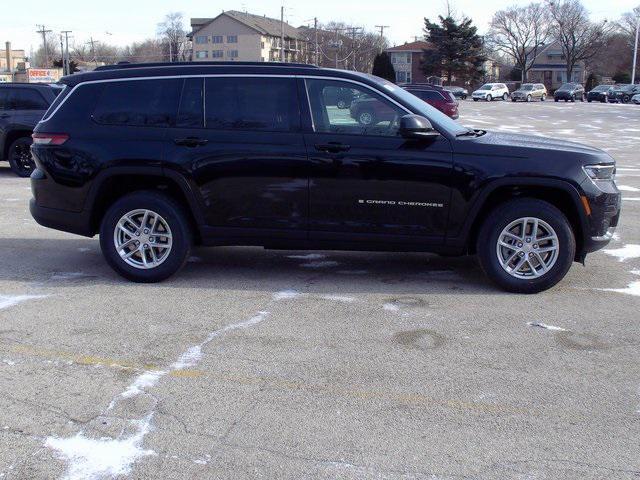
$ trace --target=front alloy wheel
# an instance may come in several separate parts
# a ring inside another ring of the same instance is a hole
[[[476,239],[476,250],[481,267],[490,279],[507,291],[521,293],[536,293],[552,287],[566,275],[575,258],[576,242],[571,225],[564,213],[555,206],[545,201],[532,198],[511,199],[487,214]]]
[[[558,238],[554,229],[541,219],[526,217],[515,220],[505,227],[499,235],[496,245],[496,251],[500,264],[505,271],[516,278],[523,278],[538,277],[544,274],[552,268],[558,258]]]

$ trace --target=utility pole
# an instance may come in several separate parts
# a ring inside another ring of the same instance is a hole
[[[68,75],[72,73],[71,70],[70,64],[69,49],[68,38],[69,40],[69,33],[72,33],[72,31],[62,31],[61,33],[65,35],[65,49],[63,55],[63,65],[67,64],[66,65],[65,75]]]
[[[92,60],[95,66],[96,64],[97,66],[97,61],[95,53],[95,43],[97,43],[98,42],[91,37],[90,36],[90,40],[86,43],[91,45],[91,50]]]
[[[386,28],[390,28],[390,26],[382,25],[377,25],[374,27],[380,29],[380,53],[384,52],[383,51],[384,37],[384,31]]]
[[[49,60],[48,44],[47,43],[46,34],[52,32],[52,30],[46,30],[45,25],[38,25],[36,26],[40,29],[36,32],[41,34],[43,39],[43,44],[45,56],[44,63],[44,68],[48,68]]]
[[[633,59],[632,74],[632,84],[635,84],[636,72],[636,66],[638,50],[638,45],[640,29],[640,6],[635,9],[637,20],[636,25],[635,42]]]
[[[316,16],[314,19],[315,43],[315,65],[319,67],[319,51],[318,30],[318,21]]]
[[[61,33],[59,36],[60,40],[61,54],[61,60],[63,71],[63,76],[65,73],[66,69],[65,65],[64,48],[63,37]]]
[[[281,62],[285,62],[284,40],[284,5],[282,5],[281,8],[281,36],[280,40],[281,44],[280,55],[280,60]]]
[[[352,53],[351,51],[352,59],[352,70],[355,71],[356,69],[356,55],[355,40],[359,30],[361,30],[361,27],[349,27],[345,30],[350,31],[352,44],[351,42],[351,47]]]

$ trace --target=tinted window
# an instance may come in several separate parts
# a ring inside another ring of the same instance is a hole
[[[179,98],[182,84],[182,80],[172,79],[170,80],[155,80],[110,82],[105,84],[103,92],[93,113],[93,119],[99,123],[113,125],[144,126],[167,127],[175,124]]]
[[[176,124],[177,127],[203,127],[203,101],[202,94],[203,80],[196,78],[185,79],[182,90],[179,109]]]
[[[399,125],[399,119],[406,114],[404,110],[365,87],[355,87],[351,84],[328,80],[315,80],[311,79],[306,81],[313,118],[314,130],[321,133],[337,133],[363,135],[388,136],[396,136]],[[354,94],[354,99],[351,104],[350,108],[341,109],[334,105],[331,99],[336,97],[336,93],[350,87]]]
[[[14,89],[11,104],[12,102],[12,108],[16,110],[46,110],[49,106],[48,102],[44,98],[39,92],[33,89]]]
[[[283,78],[254,78],[226,77],[224,78],[207,78],[205,82],[205,119],[207,128],[214,129],[242,130],[284,132],[300,130],[300,118],[295,79]]]
[[[438,100],[442,101],[443,97],[438,92],[434,91],[415,91],[409,90],[411,94],[412,93],[423,100]]]

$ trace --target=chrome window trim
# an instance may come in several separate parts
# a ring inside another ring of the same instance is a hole
[[[234,77],[239,78],[253,78],[257,77],[264,78],[288,78],[317,79],[348,82],[368,89],[382,96],[409,114],[414,114],[409,109],[394,99],[388,96],[382,89],[378,90],[365,83],[356,80],[345,78],[320,75],[293,75],[271,74],[251,74],[234,73],[230,74],[201,74],[160,76],[138,77],[132,77],[108,79],[92,80],[80,83],[74,86],[70,92],[50,115],[37,122],[43,124],[51,120],[62,106],[72,97],[76,90],[86,85],[105,83],[110,83],[128,81],[140,81],[149,80],[199,78]],[[306,91],[306,81],[305,83],[305,93],[309,102],[308,95]]]

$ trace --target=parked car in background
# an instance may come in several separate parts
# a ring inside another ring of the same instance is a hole
[[[640,94],[637,94],[632,97],[631,102],[635,104],[640,104]]]
[[[640,92],[640,85],[628,84],[621,84],[619,85],[615,85],[612,94],[609,98],[609,102],[624,103],[629,103],[632,97]]]
[[[587,93],[587,102],[597,101],[605,103],[608,102],[613,93],[614,89],[614,85],[599,85],[594,88]]]
[[[509,92],[508,88],[505,84],[501,83],[488,83],[483,85],[472,93],[472,97],[474,101],[483,100],[487,101],[491,101],[495,99],[501,99],[505,101],[509,99]]]
[[[545,101],[547,96],[547,92],[546,87],[542,84],[526,83],[521,85],[519,89],[515,91],[511,94],[511,98],[513,102],[522,101],[531,102],[532,100],[536,100]]]
[[[452,93],[440,87],[434,86],[405,86],[404,89],[413,94],[422,100],[444,113],[451,118],[456,119],[459,117],[458,103]]]
[[[579,99],[580,101],[584,101],[585,96],[585,92],[584,88],[580,83],[566,83],[556,90],[554,94],[554,101],[557,102],[561,100],[574,102]]]
[[[328,89],[325,93],[325,99],[326,105],[335,106],[340,109],[345,109],[350,108],[351,104],[356,97],[354,89],[339,88],[334,89]]]
[[[30,150],[32,140],[31,136],[33,129],[60,92],[62,87],[45,84],[0,83],[0,160],[8,160],[12,171],[21,177],[28,177],[34,168],[34,164]]]
[[[468,97],[469,94],[467,89],[457,86],[445,86],[444,89],[450,92],[454,95],[455,98],[458,98],[464,100]]]

